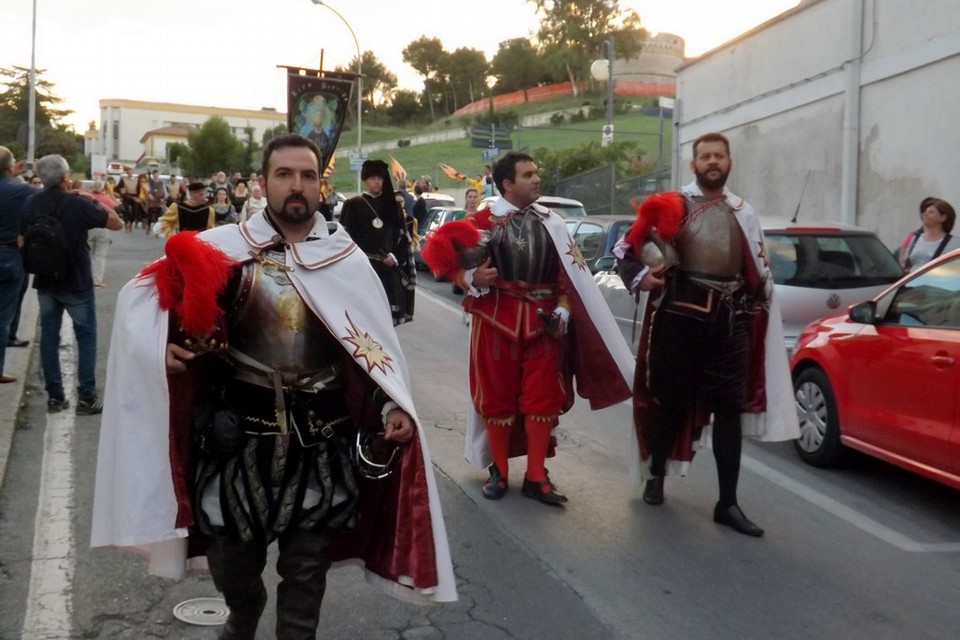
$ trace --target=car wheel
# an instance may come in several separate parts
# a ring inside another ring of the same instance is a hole
[[[822,467],[834,465],[841,461],[844,450],[840,440],[840,430],[835,398],[831,385],[824,372],[817,368],[810,368],[801,372],[794,382],[795,399],[801,434],[794,442],[797,451],[802,460],[810,465]]]

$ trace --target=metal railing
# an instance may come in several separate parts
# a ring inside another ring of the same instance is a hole
[[[643,197],[649,194],[669,190],[671,177],[669,168],[665,168],[649,173],[618,180],[616,174],[616,165],[611,164],[606,166],[586,171],[557,181],[556,195],[580,201],[589,215],[620,214],[633,215],[634,211],[630,204],[634,199]]]

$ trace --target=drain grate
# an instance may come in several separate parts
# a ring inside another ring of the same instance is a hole
[[[210,626],[225,624],[230,612],[223,599],[214,597],[202,597],[187,600],[176,605],[173,610],[173,615],[179,620],[192,625]]]

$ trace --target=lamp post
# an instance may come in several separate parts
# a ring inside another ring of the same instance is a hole
[[[28,105],[28,122],[27,155],[26,162],[32,173],[33,171],[36,148],[36,69],[35,60],[36,38],[36,0],[34,0],[33,5],[31,51],[31,65],[29,74]]]
[[[331,6],[322,0],[310,0],[313,4],[325,7],[331,11],[344,23],[354,40],[357,52],[357,159],[363,158],[362,147],[362,55],[358,40],[354,31],[348,21],[336,10]],[[361,173],[358,168],[356,181],[358,194],[362,192],[361,183]]]
[[[601,53],[606,55],[606,59],[599,59],[593,62],[590,69],[592,77],[600,82],[606,80],[607,84],[606,115],[606,123],[603,129],[601,145],[605,147],[613,142],[613,93],[614,85],[613,72],[614,50],[614,37],[611,33],[601,45]]]
[[[607,80],[606,114],[606,123],[602,129],[601,146],[606,147],[612,144],[614,128],[612,121],[613,114],[614,88],[613,68],[614,54],[614,35],[611,34],[601,45],[601,54],[606,54],[606,59],[599,59],[593,62],[590,69],[592,76],[599,81]],[[615,163],[610,163],[610,214],[615,213],[615,189],[616,177],[615,173],[616,167]]]

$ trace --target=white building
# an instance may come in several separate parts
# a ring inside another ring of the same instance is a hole
[[[246,137],[245,128],[254,127],[254,140],[259,143],[265,131],[280,125],[286,125],[286,114],[272,109],[250,110],[139,101],[120,99],[100,99],[100,131],[93,152],[104,155],[108,161],[117,161],[134,165],[138,159],[148,156],[158,158],[162,163],[167,156],[165,147],[172,142],[185,142],[184,133],[190,127],[198,127],[214,116],[220,116],[228,123],[237,137],[242,140]]]
[[[800,220],[842,220],[875,230],[890,247],[900,242],[908,230],[918,227],[918,203],[930,194],[960,206],[960,191],[953,146],[960,129],[957,107],[960,98],[960,2],[953,0],[906,2],[900,0],[806,0],[798,6],[678,68],[674,174],[675,185],[691,180],[689,166],[694,138],[708,131],[721,131],[731,139],[734,168],[728,186],[751,202],[760,214],[791,218],[807,182],[799,209]]]

